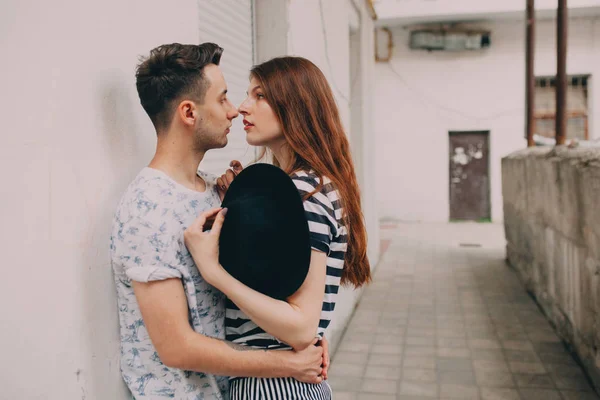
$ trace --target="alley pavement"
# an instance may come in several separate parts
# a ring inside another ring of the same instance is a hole
[[[428,399],[499,400],[578,400],[599,399],[579,366],[562,343],[533,300],[526,292],[512,269],[505,264],[505,244],[502,225],[467,223],[445,224],[398,224],[390,222],[381,225],[383,255],[374,276],[373,282],[365,291],[333,358],[329,378],[336,400],[424,400]]]

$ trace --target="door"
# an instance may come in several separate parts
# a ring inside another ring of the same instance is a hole
[[[491,216],[489,172],[489,131],[477,132],[449,132],[449,162],[450,196],[450,220],[490,221]]]
[[[208,1],[198,1],[199,13],[199,43],[208,42],[214,42],[224,49],[220,64],[223,73],[228,86],[228,96],[234,106],[238,107],[245,98],[249,80],[249,72],[254,62],[254,13],[252,0],[230,0]],[[247,144],[243,127],[242,118],[238,117],[233,122],[227,145],[224,149],[214,149],[208,152],[201,164],[201,170],[221,175],[228,166],[232,159],[238,159],[245,165],[254,160],[257,154],[256,148]]]

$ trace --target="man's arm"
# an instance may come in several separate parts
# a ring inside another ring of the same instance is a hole
[[[134,281],[133,286],[146,328],[162,362],[169,367],[226,376],[279,377],[292,377],[298,380],[310,383],[319,383],[322,379],[322,347],[311,346],[302,352],[251,350],[244,346],[239,346],[232,343],[204,336],[195,332],[189,324],[187,302],[181,279],[168,279],[166,280],[143,283]]]

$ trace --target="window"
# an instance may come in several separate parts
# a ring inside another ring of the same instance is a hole
[[[589,75],[573,75],[568,77],[567,82],[567,139],[573,139],[588,140],[588,87]],[[551,138],[555,137],[556,93],[556,79],[553,75],[552,77],[537,77],[535,84],[535,105],[534,118],[535,128],[534,132],[538,135]]]

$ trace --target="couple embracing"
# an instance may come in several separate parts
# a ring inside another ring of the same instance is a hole
[[[227,86],[219,66],[223,49],[213,43],[197,45],[168,44],[154,48],[136,69],[136,86],[142,105],[157,131],[156,155],[131,183],[120,201],[114,218],[110,244],[112,266],[117,289],[120,326],[122,376],[135,399],[331,399],[332,393],[326,380],[329,357],[325,335],[333,313],[340,284],[358,287],[370,281],[370,267],[366,254],[366,234],[360,202],[360,195],[348,142],[330,86],[321,71],[311,62],[301,57],[279,57],[252,67],[246,100],[236,108],[227,97]],[[237,161],[219,179],[201,171],[201,162],[207,151],[226,146],[232,120],[242,114],[247,142],[271,152],[274,165],[257,163],[244,169]]]

